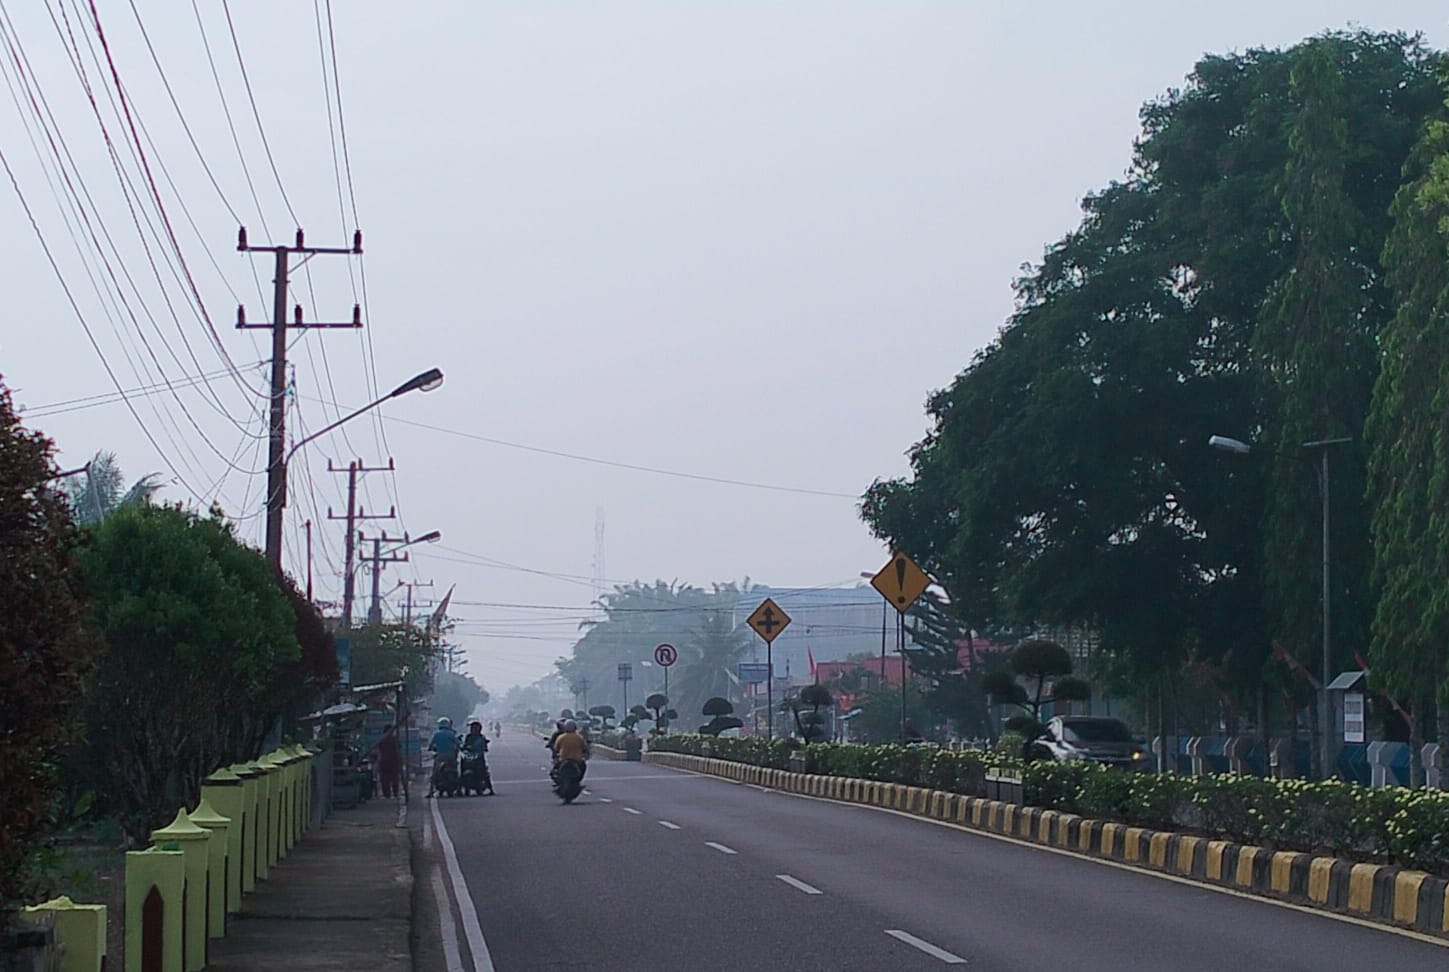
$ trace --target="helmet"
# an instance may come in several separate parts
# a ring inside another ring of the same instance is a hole
[[[440,728],[450,728],[452,724],[450,718],[446,717],[440,717],[437,721],[437,726]]]
[[[566,732],[577,732],[578,728],[578,724],[573,720],[569,720],[564,723],[563,727]]]
[[[481,732],[482,725],[481,721],[474,719],[469,722],[468,725],[469,728],[477,727]]]

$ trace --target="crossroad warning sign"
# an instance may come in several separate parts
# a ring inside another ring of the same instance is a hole
[[[791,617],[770,598],[766,598],[748,618],[746,623],[767,643],[772,643],[791,621]]]

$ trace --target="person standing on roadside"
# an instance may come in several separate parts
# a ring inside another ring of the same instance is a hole
[[[389,724],[373,750],[376,755],[379,780],[382,796],[393,799],[398,795],[400,787],[400,774],[401,754],[395,725]]]

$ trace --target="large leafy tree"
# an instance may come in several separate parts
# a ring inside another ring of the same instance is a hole
[[[750,644],[748,630],[744,625],[736,625],[729,610],[716,609],[704,612],[696,626],[687,633],[680,646],[679,675],[673,691],[679,702],[679,709],[686,712],[700,711],[706,700],[717,696],[738,700],[740,695],[735,679],[736,668]]]
[[[94,619],[106,641],[87,720],[88,742],[83,752],[103,803],[119,815],[129,835],[138,841],[182,805],[194,802],[201,780],[220,765],[255,756],[278,713],[269,697],[280,669],[295,663],[301,654],[296,637],[297,616],[260,553],[239,543],[228,525],[216,515],[204,517],[178,508],[143,505],[116,510],[95,528],[76,553],[80,575],[94,603]]]
[[[1373,341],[1387,308],[1375,261],[1389,227],[1387,209],[1416,132],[1440,98],[1425,50],[1404,36],[1355,33],[1318,36],[1288,51],[1255,51],[1201,60],[1184,88],[1146,106],[1128,178],[1088,197],[1081,226],[1049,249],[1042,263],[1017,284],[1018,306],[999,336],[948,388],[930,397],[933,431],[913,449],[911,478],[874,484],[864,497],[862,513],[876,534],[910,553],[943,584],[954,607],[978,629],[1080,627],[1094,632],[1118,679],[1111,689],[1136,694],[1193,658],[1220,672],[1237,708],[1265,712],[1279,691],[1264,678],[1273,636],[1313,645],[1317,547],[1292,544],[1316,513],[1312,473],[1297,462],[1236,461],[1204,445],[1216,433],[1259,442],[1256,456],[1361,426],[1375,369]],[[1366,631],[1362,541],[1351,536],[1367,517],[1348,462],[1333,495],[1344,529],[1340,628],[1349,638]]]
[[[1449,740],[1449,518],[1449,391],[1449,188],[1449,122],[1441,115],[1427,124],[1390,211],[1395,223],[1382,254],[1395,313],[1381,334],[1381,365],[1365,436],[1370,447],[1368,492],[1372,501],[1373,586],[1377,595],[1369,653],[1374,680],[1403,702],[1410,715],[1411,740],[1418,743],[1423,715],[1430,702],[1438,701],[1438,739]],[[1413,785],[1422,782],[1417,745],[1412,747]]]
[[[52,478],[56,474],[51,440],[21,425],[7,387],[0,383],[0,590],[4,591],[4,610],[0,612],[0,683],[5,701],[0,706],[0,875],[0,912],[32,890],[29,863],[35,840],[43,835],[58,786],[56,767],[61,750],[72,736],[95,646],[82,627],[84,605],[75,583],[71,554],[73,527],[66,501]]]

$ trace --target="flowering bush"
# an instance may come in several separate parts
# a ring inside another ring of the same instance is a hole
[[[803,759],[805,773],[893,782],[976,796],[985,795],[985,772],[999,766],[1020,766],[1026,804],[1155,830],[1191,832],[1245,844],[1336,856],[1356,861],[1387,862],[1449,876],[1449,792],[1388,787],[1376,788],[1338,781],[1273,780],[1229,774],[1201,776],[1137,773],[1087,762],[1036,762],[1023,765],[1000,752],[947,750],[921,745],[800,744],[787,740],[673,735],[650,741],[652,750],[693,754],[786,770],[793,752]]]

